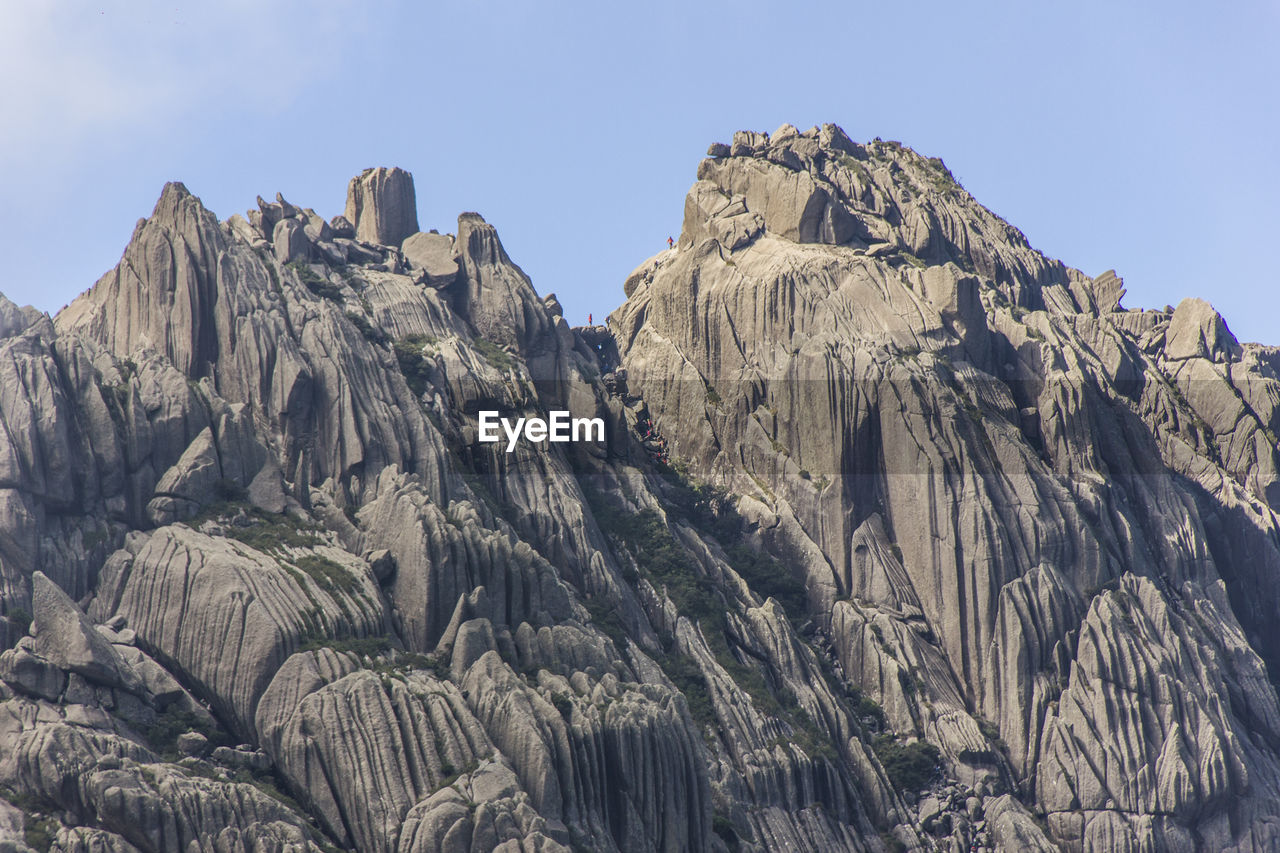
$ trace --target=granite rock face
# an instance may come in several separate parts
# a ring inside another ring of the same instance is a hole
[[[364,171],[349,182],[344,218],[354,225],[354,235],[357,240],[380,245],[397,246],[408,237],[418,232],[415,186],[411,174],[399,168],[371,168]]]
[[[686,199],[680,244],[637,267],[608,326],[571,329],[555,296],[541,298],[482,216],[462,213],[454,235],[419,230],[412,177],[400,169],[370,169],[351,181],[345,213],[328,220],[279,196],[221,223],[182,184],[169,184],[112,271],[55,318],[0,301],[0,847],[47,836],[58,850],[358,851],[946,850],[1273,850],[1280,842],[1280,641],[1271,627],[1280,616],[1280,353],[1237,341],[1208,304],[1187,299],[1173,313],[1125,310],[1115,272],[1092,278],[1044,256],[957,185],[943,164],[890,142],[855,143],[837,127],[783,128],[713,144]],[[605,441],[506,447],[478,440],[478,409],[526,417],[560,409],[604,424]]]
[[[1268,625],[1277,617],[1277,587],[1261,579],[1277,565],[1275,372],[1265,347],[1240,346],[1208,303],[1188,299],[1172,314],[1121,310],[1122,285],[1112,272],[1095,279],[1041,256],[955,184],[944,166],[892,143],[854,144],[833,126],[800,133],[786,126],[772,137],[744,133],[703,163],[687,200],[680,249],[646,262],[627,281],[627,302],[610,318],[631,392],[642,398],[657,428],[697,475],[739,493],[769,544],[792,554],[805,577],[816,635],[826,638],[847,683],[876,700],[893,731],[932,742],[958,783],[1012,791],[1048,820],[1047,839],[1029,817],[1004,816],[985,830],[1004,845],[1026,850],[1049,840],[1067,849],[1271,849],[1280,789],[1272,724],[1276,688],[1266,673],[1279,662]],[[730,226],[754,215],[763,227]]]

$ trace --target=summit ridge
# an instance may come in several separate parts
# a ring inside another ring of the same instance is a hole
[[[289,851],[1204,850],[1280,849],[1280,640],[1271,629],[1280,615],[1280,349],[1238,341],[1208,302],[1189,298],[1170,310],[1127,310],[1115,271],[1092,277],[1045,256],[961,188],[943,163],[889,141],[854,142],[837,126],[783,127],[712,144],[685,199],[680,239],[627,276],[624,301],[603,326],[571,327],[555,294],[540,295],[480,214],[461,213],[452,234],[420,230],[413,177],[401,168],[368,169],[351,180],[344,212],[328,220],[279,196],[221,222],[181,183],[169,183],[111,271],[54,318],[0,301],[0,848],[114,851]],[[555,410],[604,423],[605,442],[495,444],[478,440],[478,411],[534,418]]]

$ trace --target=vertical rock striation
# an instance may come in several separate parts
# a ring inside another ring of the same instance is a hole
[[[713,146],[686,198],[680,244],[637,267],[607,328],[570,329],[555,296],[541,298],[482,216],[462,213],[455,235],[419,231],[412,178],[400,169],[370,169],[351,180],[345,214],[327,220],[279,196],[222,223],[180,184],[169,184],[113,269],[54,319],[0,300],[0,846],[47,835],[56,849],[132,851],[829,850],[1273,850],[1280,842],[1280,640],[1271,628],[1280,616],[1280,354],[1236,339],[1208,303],[1187,299],[1173,312],[1122,309],[1123,281],[1112,271],[1093,278],[1044,256],[958,186],[944,164],[887,141],[857,144],[834,125],[802,131],[787,125]],[[531,417],[559,408],[606,423],[606,443],[501,447],[477,440],[476,411]]]

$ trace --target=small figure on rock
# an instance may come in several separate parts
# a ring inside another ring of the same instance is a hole
[[[673,248],[673,243],[674,243],[673,239],[670,235],[668,238],[668,243],[669,249]]]
[[[593,325],[593,315],[589,312],[588,319],[588,325]]]

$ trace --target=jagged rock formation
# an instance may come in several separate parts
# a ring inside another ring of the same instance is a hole
[[[628,302],[611,318],[632,392],[642,396],[657,426],[696,473],[744,495],[763,536],[803,565],[814,615],[848,678],[882,704],[894,730],[936,743],[959,780],[1008,780],[1047,818],[1053,839],[1070,849],[1270,849],[1276,844],[1275,691],[1266,671],[1280,662],[1266,626],[1277,617],[1276,558],[1276,381],[1270,349],[1239,345],[1207,302],[1187,300],[1173,313],[1123,311],[1114,274],[1094,280],[1043,257],[956,186],[943,166],[890,143],[857,145],[832,126],[802,134],[787,126],[772,137],[742,133],[702,164],[687,203],[680,249],[643,264],[627,281]]]
[[[344,219],[354,225],[354,236],[359,240],[370,243],[395,246],[418,231],[415,188],[412,177],[408,172],[398,168],[370,168],[351,180],[348,189]]]
[[[957,186],[944,166],[892,143],[855,144],[838,128],[783,129],[713,146],[687,199],[680,244],[637,267],[608,326],[570,329],[554,296],[541,298],[480,215],[462,213],[455,235],[419,231],[409,173],[377,168],[352,179],[345,213],[328,221],[279,197],[221,223],[180,184],[169,184],[113,270],[54,319],[0,301],[0,848],[78,850],[644,851],[651,850],[1274,850],[1280,843],[1280,705],[1270,673],[1280,662],[1280,562],[1279,351],[1237,341],[1207,303],[1187,299],[1174,313],[1124,310],[1115,273],[1092,278],[1045,257]],[[528,416],[558,409],[605,422],[606,442],[503,446],[477,440],[478,409]]]

